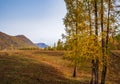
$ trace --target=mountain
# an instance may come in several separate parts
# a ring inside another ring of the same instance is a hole
[[[45,48],[49,46],[44,43],[36,43],[34,44],[40,48]]]
[[[6,34],[2,32],[0,32],[0,48],[1,50],[5,49],[9,49],[13,48],[17,49],[24,48],[35,48],[38,47],[31,42],[33,41],[31,41],[26,37],[23,35],[11,36]]]

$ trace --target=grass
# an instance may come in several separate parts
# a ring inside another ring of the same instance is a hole
[[[115,50],[111,52],[110,61],[110,63],[108,71],[107,80],[112,83],[109,84],[119,84],[120,82],[120,51],[119,50]]]
[[[1,52],[0,59],[0,84],[79,84],[79,81],[75,80],[68,79],[64,77],[63,73],[62,73],[55,67],[54,67],[48,63],[44,60],[42,60],[46,58],[41,57],[46,55],[41,54],[37,56],[37,54],[34,55],[33,53],[32,55],[28,52],[30,51],[23,53],[25,52],[17,51],[16,52],[8,51],[6,52]]]
[[[89,84],[91,70],[90,65],[89,63],[86,63],[86,66],[82,67],[83,66],[78,67],[77,73],[77,77],[75,78],[72,77],[73,67],[70,61],[63,59],[64,54],[63,53],[62,51],[51,51],[33,50],[17,50],[13,51],[0,51],[0,84]],[[111,54],[111,62],[109,66],[110,67],[108,71],[107,79],[107,83],[105,84],[119,84],[120,80],[120,72],[117,71],[120,71],[120,60],[119,62],[120,56],[120,52],[118,51],[113,51],[113,54]]]

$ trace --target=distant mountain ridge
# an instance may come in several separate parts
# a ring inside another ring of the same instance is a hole
[[[32,48],[35,47],[33,48],[37,47],[34,43],[25,36],[23,35],[11,36],[6,34],[2,32],[0,32],[0,49],[3,50],[1,49],[6,49],[17,48],[15,49],[22,48],[30,48],[30,47]]]
[[[44,43],[36,43],[34,44],[40,48],[45,48],[49,46]]]

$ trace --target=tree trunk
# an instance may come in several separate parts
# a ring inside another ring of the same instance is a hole
[[[94,84],[95,76],[95,63],[94,59],[91,61],[92,65],[92,70],[91,77],[90,84]],[[91,22],[91,10],[90,1],[88,0],[88,8],[89,20],[90,33],[91,36],[92,34],[92,28],[91,25],[92,27]],[[97,29],[95,30],[97,31]],[[95,19],[95,21],[96,21],[96,20]],[[96,32],[96,33],[97,33],[98,32]]]
[[[98,13],[97,15],[98,11],[98,7],[97,6],[98,0],[94,0],[94,4],[95,12],[94,11],[95,15],[95,35],[98,36]],[[95,64],[95,79],[94,83],[97,84],[98,84],[98,81],[99,79],[98,80],[99,74],[98,75],[99,70],[99,59],[97,57]]]
[[[73,77],[76,77],[76,70],[77,66],[76,65],[74,66]]]
[[[107,32],[106,41],[106,54],[108,54],[108,45],[109,33],[109,21],[110,9],[110,4],[111,0],[109,0],[108,3],[108,13],[107,26],[107,30],[106,34]],[[107,71],[107,63],[105,59],[103,62],[104,63],[103,67],[101,80],[101,84],[105,84],[106,75]]]
[[[99,82],[99,72],[98,74],[99,70],[99,60],[97,58],[95,65],[95,84],[98,84]]]
[[[95,75],[95,63],[93,59],[92,62],[92,68],[91,79],[90,84],[94,84],[94,83],[95,77],[94,79]]]
[[[97,0],[94,0],[94,4],[95,12],[95,35],[99,36],[98,35],[98,16],[97,12],[98,12],[97,4]]]
[[[105,84],[106,75],[107,71],[107,66],[105,64],[103,67],[102,73],[101,84]]]
[[[108,49],[108,45],[109,33],[109,24],[110,26],[109,22],[110,18],[109,20],[110,10],[110,2],[112,1],[109,0],[108,5],[108,13],[107,26],[107,30],[106,43],[106,50]],[[108,52],[106,52],[106,53],[107,53]]]
[[[92,28],[91,25],[92,27],[91,20],[91,10],[90,1],[88,0],[88,9],[89,21],[90,33],[91,36],[92,34]]]
[[[76,45],[75,52],[75,59],[77,57],[78,49],[77,51],[78,43],[78,38],[77,36],[75,40],[76,40],[75,47]],[[73,77],[76,77],[76,70],[77,66],[76,59],[75,60],[74,69],[73,73]],[[78,23],[76,19],[76,32],[75,30],[76,37],[78,34]],[[79,8],[77,7],[78,5],[78,0],[76,0],[76,8]],[[78,14],[76,14],[77,19],[78,18]]]

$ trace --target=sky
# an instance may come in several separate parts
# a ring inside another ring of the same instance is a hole
[[[57,40],[62,38],[61,35],[65,32],[64,29],[65,28],[63,22],[63,18],[65,17],[66,13],[66,9],[64,0],[0,0],[0,31],[8,34],[13,36],[18,35],[24,35],[29,38],[32,42],[36,43],[43,42],[49,45],[53,45],[55,41],[56,43],[57,41]]]

